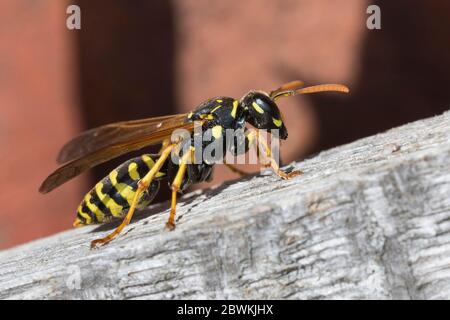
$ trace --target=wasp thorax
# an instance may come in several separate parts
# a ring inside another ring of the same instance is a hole
[[[266,94],[261,92],[253,91],[250,92],[242,98],[241,103],[247,115],[246,121],[258,129],[274,130],[278,130],[280,139],[286,139],[288,134],[282,119],[281,113],[276,103]]]

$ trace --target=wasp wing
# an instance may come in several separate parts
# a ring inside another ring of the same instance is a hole
[[[140,149],[147,146],[160,143],[164,140],[170,138],[174,130],[179,129],[194,131],[195,122],[186,122],[186,115],[174,115],[176,116],[145,119],[108,125],[87,131],[71,141],[63,147],[63,159],[75,159],[59,168],[46,178],[38,190],[42,193],[47,193],[85,171],[97,165],[132,151]],[[80,144],[85,143],[88,145],[83,147],[82,151],[76,151],[77,147],[81,147]],[[107,140],[100,135],[103,133],[111,139]],[[155,123],[154,119],[159,119]]]
[[[143,119],[128,121],[114,123],[105,125],[85,131],[78,136],[74,138],[63,146],[57,158],[57,162],[61,164],[81,158],[106,147],[111,146],[133,140],[137,138],[151,134],[168,128],[172,129],[183,124],[187,118],[187,114],[173,115]]]

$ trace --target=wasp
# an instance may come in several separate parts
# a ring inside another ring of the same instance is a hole
[[[62,147],[57,159],[58,163],[63,165],[46,178],[38,190],[42,193],[47,193],[90,168],[124,154],[151,145],[162,145],[158,154],[145,154],[125,162],[112,171],[100,181],[86,194],[78,208],[74,226],[78,226],[108,222],[116,218],[123,219],[120,225],[111,233],[104,237],[91,242],[91,248],[107,244],[129,224],[136,209],[143,208],[150,203],[158,191],[162,180],[167,180],[172,192],[170,213],[166,226],[170,230],[174,229],[177,199],[177,195],[192,184],[210,180],[215,162],[205,160],[194,162],[196,146],[192,146],[197,126],[202,134],[208,130],[212,133],[212,140],[202,143],[203,147],[224,136],[226,129],[244,130],[243,148],[240,152],[246,153],[252,145],[257,145],[266,161],[264,166],[270,166],[281,179],[289,179],[302,173],[298,171],[286,172],[280,169],[278,162],[273,158],[266,140],[259,133],[261,129],[267,132],[277,130],[280,139],[287,139],[288,132],[276,102],[279,98],[297,95],[328,91],[348,93],[350,89],[340,84],[326,84],[304,87],[303,82],[297,80],[285,84],[270,92],[251,90],[239,100],[230,97],[220,96],[206,100],[189,113],[113,123],[85,131]],[[237,141],[223,143],[224,150],[237,155]],[[174,141],[172,134],[176,129],[185,129],[189,136]],[[241,175],[246,174],[232,165],[223,162],[227,167]],[[170,153],[177,153],[178,161],[173,160]],[[182,147],[188,143],[188,148]]]

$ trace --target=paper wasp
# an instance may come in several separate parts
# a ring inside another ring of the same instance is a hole
[[[189,139],[193,139],[194,123],[200,123],[201,131],[211,130],[213,139],[221,139],[226,129],[245,129],[244,154],[254,144],[263,151],[264,156],[277,175],[283,179],[288,179],[302,173],[299,171],[285,172],[280,169],[278,163],[272,157],[266,141],[258,133],[258,129],[267,130],[278,130],[280,139],[286,139],[288,135],[281,113],[276,103],[279,98],[297,95],[327,91],[350,92],[346,86],[338,84],[328,84],[304,87],[302,81],[292,81],[269,93],[255,90],[250,91],[239,100],[228,97],[216,97],[205,101],[189,114],[181,114],[109,124],[86,131],[67,143],[61,150],[57,159],[59,163],[67,163],[55,171],[44,181],[39,190],[42,193],[47,193],[90,168],[121,155],[151,145],[162,144],[159,154],[146,154],[125,162],[111,172],[88,192],[78,208],[74,226],[107,222],[115,218],[123,218],[122,223],[110,234],[105,237],[91,242],[91,248],[108,243],[129,223],[136,208],[141,208],[147,205],[157,193],[161,179],[167,179],[172,191],[172,198],[170,214],[166,226],[170,229],[174,228],[177,197],[177,193],[186,189],[189,185],[210,179],[214,163],[203,161],[199,163],[193,162],[195,147],[190,147],[186,150],[181,148],[187,139],[172,141],[171,136],[175,129],[184,129],[189,131]],[[236,145],[228,143],[223,145],[226,151],[236,154]],[[169,157],[172,152],[176,152],[180,160],[177,164]],[[240,170],[231,165],[226,164],[231,170],[243,174]],[[246,124],[253,126],[247,129]]]

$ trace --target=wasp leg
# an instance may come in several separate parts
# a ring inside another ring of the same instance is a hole
[[[240,175],[240,176],[244,176],[248,175],[248,173],[244,171],[241,170],[233,165],[226,163],[224,163],[226,167],[230,169],[231,171]]]
[[[257,130],[253,129],[246,129],[245,136],[245,147],[244,152],[248,152],[251,147],[256,141]],[[231,164],[224,162],[225,166],[233,172],[238,174],[241,176],[245,176],[250,174],[246,172],[241,170],[235,166]],[[258,152],[257,151],[258,157],[260,159],[264,157]],[[240,153],[236,152],[235,151],[234,155],[238,155]],[[271,165],[269,164],[270,165],[265,165],[266,167]],[[268,163],[267,160],[266,163]]]
[[[245,128],[245,136],[244,145],[243,149],[239,149],[238,145],[231,153],[235,156],[247,153],[252,145],[253,145],[255,141],[254,137],[256,132],[254,129],[249,129]],[[233,172],[238,174],[241,176],[245,176],[249,174],[249,173],[242,170],[241,170],[235,166],[226,162],[226,159],[224,162],[225,166]]]
[[[274,171],[280,178],[285,179],[285,180],[290,179],[303,173],[302,171],[298,170],[293,171],[288,173],[281,170],[276,160],[272,157],[270,148],[268,146],[267,142],[264,137],[261,136],[258,131],[255,130],[254,137],[256,141],[257,139],[258,145],[258,146],[262,147],[263,154],[262,154],[258,152],[258,155],[260,155],[265,158],[266,163],[262,165],[267,166],[271,166]]]
[[[177,144],[171,144],[164,149],[161,153],[161,155],[149,172],[138,182],[138,187],[136,191],[132,202],[127,214],[122,222],[113,232],[106,236],[106,237],[94,240],[91,243],[91,249],[94,249],[98,245],[104,245],[111,241],[112,239],[122,231],[124,227],[128,225],[133,215],[137,205],[140,197],[145,190],[149,187],[155,176],[159,171],[169,156],[172,150]]]
[[[169,146],[171,142],[170,139],[165,139],[164,141],[163,139],[162,145],[160,149],[157,154],[160,155],[161,155],[161,154],[167,146]]]
[[[193,159],[193,154],[194,150],[192,147],[189,152],[186,153],[181,157],[179,167],[176,175],[171,185],[172,195],[171,209],[170,214],[168,220],[165,227],[169,230],[173,230],[175,227],[175,218],[176,212],[177,196],[177,192],[179,191],[185,175],[187,166],[189,160]]]
[[[248,145],[247,150],[248,150],[255,144],[257,155],[259,161],[262,165],[264,167],[270,167],[271,163],[270,159],[267,158],[266,153],[267,153],[264,149],[264,152],[261,152],[261,147],[260,143],[255,143],[259,141],[259,134],[257,129],[249,129],[247,134],[246,135],[246,145]],[[270,149],[266,148],[269,150],[269,155],[270,153]]]

